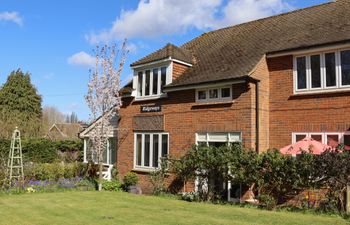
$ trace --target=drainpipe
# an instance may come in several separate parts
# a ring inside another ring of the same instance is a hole
[[[255,84],[255,118],[255,122],[256,138],[256,142],[255,149],[258,154],[259,152],[259,132],[260,128],[259,123],[260,119],[259,118],[259,82],[261,81],[252,77],[249,77],[248,80],[249,81]]]

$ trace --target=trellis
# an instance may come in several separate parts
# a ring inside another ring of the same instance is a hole
[[[8,171],[9,181],[12,182],[12,180],[19,180],[24,177],[23,168],[22,150],[20,132],[16,126],[16,128],[13,133],[11,141],[11,146],[9,154],[8,163]]]

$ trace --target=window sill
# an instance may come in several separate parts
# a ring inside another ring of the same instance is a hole
[[[325,89],[321,90],[309,91],[295,92],[292,96],[291,94],[291,98],[305,97],[312,96],[318,96],[323,95],[321,96],[333,95],[331,96],[335,95],[336,96],[338,94],[342,95],[346,94],[350,94],[350,88],[344,88],[340,89]]]
[[[157,168],[133,168],[132,171],[133,172],[149,173],[151,173],[157,170],[155,169]]]
[[[167,94],[164,94],[155,96],[139,97],[135,97],[135,100],[133,101],[138,102],[151,100],[155,100],[165,98],[167,97]]]
[[[229,100],[231,101],[225,100],[227,101],[214,101],[212,102],[208,101],[210,102],[202,101],[204,102],[198,101],[196,102],[194,106],[205,106],[216,105],[220,105],[233,104],[234,102],[234,100]]]

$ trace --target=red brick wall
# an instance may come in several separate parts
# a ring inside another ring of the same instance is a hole
[[[269,147],[269,127],[270,123],[269,118],[269,96],[270,92],[269,81],[269,73],[266,58],[264,55],[251,74],[252,77],[257,79],[260,81],[259,84],[259,152],[265,152]],[[255,122],[256,124],[255,115],[255,110],[256,106],[255,101],[256,101],[255,88],[254,88],[252,96],[252,103],[253,115],[252,117],[254,126],[254,136],[255,134]]]
[[[169,93],[167,98],[156,100],[139,102],[133,100],[133,98],[123,98],[123,106],[120,111],[120,117],[118,139],[119,137],[118,162],[118,169],[122,178],[126,172],[133,170],[134,138],[132,123],[133,116],[140,115],[149,115],[160,114],[164,115],[165,131],[169,133],[169,154],[173,156],[179,156],[184,154],[195,142],[195,132],[227,132],[238,131],[242,132],[243,144],[248,148],[253,148],[255,143],[252,126],[252,105],[251,97],[253,88],[246,84],[237,84],[233,86],[233,95],[234,101],[231,103],[206,105],[204,104],[199,104],[195,102],[195,90],[188,90]],[[162,112],[158,113],[140,113],[140,106],[157,103],[162,105]],[[137,172],[140,179],[140,185],[145,193],[151,192],[151,186],[147,173]],[[172,182],[172,178],[169,178],[168,184]]]
[[[297,96],[293,95],[293,56],[285,56],[281,57],[268,59],[268,68],[270,72],[270,101],[269,105],[270,109],[270,148],[280,148],[292,142],[292,132],[343,132],[349,129],[350,119],[350,92],[334,93],[327,93],[308,95],[303,95]]]
[[[172,79],[174,80],[178,78],[181,74],[183,74],[188,67],[188,66],[175,62],[173,62],[173,74]]]

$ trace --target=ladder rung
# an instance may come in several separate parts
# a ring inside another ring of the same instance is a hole
[[[23,166],[12,166],[12,168],[21,168]]]

